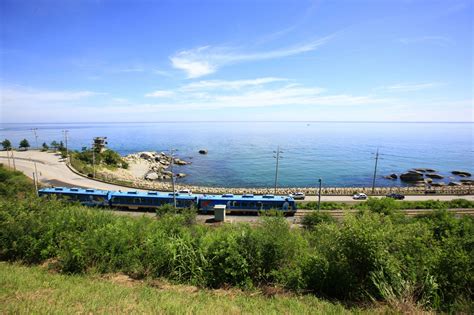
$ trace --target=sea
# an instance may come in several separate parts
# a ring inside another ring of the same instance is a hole
[[[176,172],[188,174],[179,183],[220,187],[274,187],[276,174],[278,187],[317,187],[320,178],[324,187],[371,187],[376,165],[376,186],[403,186],[408,185],[398,180],[390,180],[383,177],[392,173],[400,174],[414,168],[430,168],[445,176],[444,182],[459,180],[450,171],[461,170],[474,173],[474,123],[468,123],[319,122],[167,122],[145,123],[110,123],[0,124],[0,140],[8,139],[16,146],[25,137],[33,147],[40,144],[64,140],[64,130],[68,131],[68,147],[76,151],[90,146],[94,137],[107,137],[108,147],[124,155],[142,151],[170,152],[174,148],[176,156],[193,164],[176,167]],[[209,152],[204,155],[198,153],[203,148]],[[276,167],[279,150],[278,171]],[[38,137],[36,141],[33,129]]]

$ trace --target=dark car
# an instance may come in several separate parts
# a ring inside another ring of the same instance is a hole
[[[386,196],[386,197],[395,199],[399,200],[403,200],[405,197],[405,196],[401,194],[392,193],[387,195]]]

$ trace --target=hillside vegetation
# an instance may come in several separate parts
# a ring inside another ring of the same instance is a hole
[[[406,306],[446,311],[473,312],[474,264],[474,221],[472,217],[456,218],[443,209],[415,218],[405,218],[395,209],[390,209],[375,202],[355,215],[347,215],[342,222],[335,222],[325,217],[316,218],[304,229],[292,229],[284,218],[267,216],[256,228],[246,224],[227,224],[217,227],[198,225],[189,220],[189,213],[181,215],[162,215],[159,219],[122,217],[107,212],[52,200],[48,201],[33,197],[21,198],[5,198],[0,198],[0,260],[38,265],[49,260],[53,269],[63,274],[98,274],[121,273],[135,279],[167,279],[173,283],[192,285],[203,288],[221,288],[236,287],[247,291],[274,286],[298,294],[307,294],[347,303],[369,303],[379,300],[401,310]]]

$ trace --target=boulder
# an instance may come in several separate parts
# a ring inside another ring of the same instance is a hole
[[[414,170],[418,172],[423,172],[421,173],[427,172],[427,169],[423,168],[415,168]]]
[[[201,149],[197,152],[199,152],[199,154],[207,154],[208,152],[208,150],[206,149]]]
[[[425,183],[430,184],[434,181],[433,180],[432,178],[425,178],[424,181]]]
[[[179,173],[177,174],[176,175],[177,178],[182,178],[188,175],[184,173]]]
[[[385,176],[384,177],[384,178],[394,180],[398,178],[397,174],[393,173],[392,174]]]
[[[464,185],[474,185],[474,180],[470,179],[461,179],[460,182]]]
[[[405,182],[412,182],[410,183],[419,182],[423,182],[424,179],[423,174],[415,171],[414,172],[410,172],[404,173],[400,175],[400,179]]]
[[[470,177],[472,174],[466,171],[453,171],[451,172],[454,176],[455,175],[463,177]]]
[[[156,180],[160,177],[159,176],[156,172],[150,172],[146,174],[145,177],[146,180]]]
[[[425,172],[434,173],[436,172],[436,170],[428,168],[424,169],[427,171]]]
[[[449,184],[447,185],[452,186],[459,186],[463,184],[459,182],[449,182]]]
[[[443,176],[438,174],[434,174],[428,173],[424,175],[427,175],[425,176],[433,179],[442,179],[445,177]]]
[[[140,154],[140,158],[148,160],[150,160],[154,159],[154,154],[151,152],[141,152]]]
[[[442,182],[433,182],[435,183],[431,183],[431,186],[441,187],[442,186],[446,186],[446,183]]]
[[[185,165],[189,164],[189,163],[178,158],[176,158],[173,160],[174,164],[179,165]]]

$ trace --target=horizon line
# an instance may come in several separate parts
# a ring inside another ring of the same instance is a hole
[[[144,123],[474,123],[474,121],[362,121],[340,120],[333,120],[335,121],[327,120],[211,120],[207,121],[203,120],[169,120],[165,121],[94,121],[60,122],[1,122],[1,124],[99,124],[103,123],[108,124],[121,124]]]

